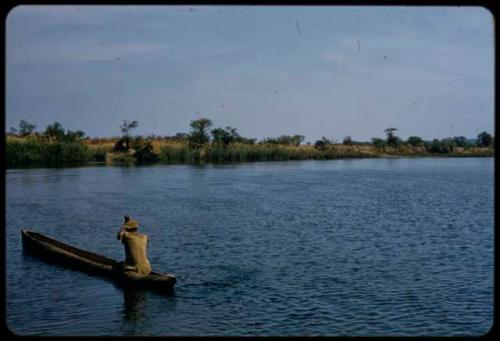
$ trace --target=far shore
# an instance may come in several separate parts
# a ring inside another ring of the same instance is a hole
[[[319,147],[311,144],[296,144],[257,143],[249,144],[236,142],[227,145],[212,142],[206,143],[197,148],[192,148],[186,140],[178,140],[170,138],[155,138],[147,140],[149,146],[146,156],[150,157],[149,162],[138,162],[137,151],[133,147],[126,151],[116,151],[116,145],[120,138],[95,139],[84,138],[76,142],[66,143],[55,141],[46,141],[34,136],[23,137],[7,136],[6,143],[7,168],[58,167],[89,165],[107,165],[112,166],[154,164],[216,164],[300,160],[326,160],[376,158],[410,158],[433,157],[494,157],[495,153],[494,146],[486,147],[470,146],[466,148],[462,147],[453,147],[450,152],[435,152],[427,146],[414,146],[407,144],[396,146],[383,145],[379,146],[368,143],[356,142],[352,144],[334,143]]]

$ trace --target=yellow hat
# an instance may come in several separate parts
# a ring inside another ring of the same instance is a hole
[[[139,226],[138,222],[137,221],[132,219],[129,219],[121,226],[125,228],[125,230],[137,229]]]

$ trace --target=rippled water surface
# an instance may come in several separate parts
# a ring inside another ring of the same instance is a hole
[[[442,158],[315,161],[196,166],[179,165],[129,168],[97,167],[60,169],[6,170],[6,323],[15,334],[25,335],[299,335],[481,335],[488,331],[493,321],[493,158]],[[172,297],[145,291],[125,291],[106,280],[45,263],[22,253],[20,228],[29,228],[73,245],[117,259],[123,258],[123,246],[114,238],[125,213],[140,221],[142,231],[150,236],[149,257],[155,271],[175,273],[178,280]]]

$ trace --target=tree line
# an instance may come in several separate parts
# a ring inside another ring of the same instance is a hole
[[[183,153],[193,155],[192,159],[197,160],[204,149],[206,154],[209,147],[212,155],[227,155],[229,147],[240,146],[245,146],[247,152],[252,146],[269,146],[299,147],[304,144],[305,137],[299,134],[265,138],[259,141],[257,139],[244,137],[239,134],[236,128],[230,126],[222,127],[213,127],[212,120],[205,118],[190,121],[190,131],[186,133],[179,133],[174,136],[166,136],[162,138],[186,144],[186,149]],[[468,139],[463,136],[458,136],[427,141],[418,136],[411,136],[404,140],[396,135],[397,128],[390,127],[384,130],[385,138],[372,138],[370,142],[356,141],[349,136],[344,137],[341,143],[324,136],[313,143],[307,142],[306,145],[310,145],[320,153],[334,150],[336,145],[345,145],[349,146],[364,145],[373,146],[378,152],[384,152],[388,150],[411,148],[418,149],[429,153],[448,154],[460,148],[467,149],[477,147],[482,148],[494,146],[494,137],[485,131],[480,133],[475,139]],[[41,133],[36,131],[36,125],[21,119],[18,128],[11,127],[8,135],[24,138],[29,137],[32,144],[59,145],[59,149],[52,147],[46,149],[48,154],[60,151],[58,157],[45,156],[41,159],[58,160],[62,163],[67,156],[62,156],[62,150],[78,150],[80,154],[79,160],[83,161],[91,159],[97,161],[104,161],[106,153],[102,150],[97,149],[93,154],[88,151],[84,142],[91,139],[81,130],[65,130],[59,122],[50,123]],[[122,160],[130,160],[140,164],[146,164],[158,162],[162,156],[154,152],[153,141],[159,137],[152,135],[145,137],[131,134],[139,125],[138,121],[124,121],[119,127],[121,135],[114,144],[113,151],[122,155]],[[21,153],[27,146],[16,145],[17,151]],[[260,153],[269,153],[269,149],[260,148]],[[45,149],[38,146],[38,153]],[[11,158],[15,148],[11,146]],[[165,151],[164,155],[169,155],[170,151]],[[30,158],[26,157],[24,162],[28,162]],[[274,148],[273,152],[278,153],[278,149]],[[232,147],[231,153],[236,153]],[[75,160],[75,156],[69,159]],[[315,153],[316,157],[321,154]]]

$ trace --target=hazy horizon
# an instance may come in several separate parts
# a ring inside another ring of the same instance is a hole
[[[494,43],[493,17],[489,11],[479,7],[335,6],[32,6],[15,6],[6,19],[6,130],[24,120],[36,124],[38,132],[57,120],[67,129],[84,131],[90,137],[120,136],[119,126],[123,120],[138,120],[137,134],[173,135],[188,132],[190,121],[202,117],[211,119],[214,127],[234,126],[242,136],[259,139],[296,134],[304,135],[309,142],[325,137],[341,141],[347,134],[357,141],[367,141],[374,137],[383,137],[385,127],[397,127],[396,134],[404,139],[413,134],[426,139],[460,136],[475,138],[481,131],[494,132]]]

